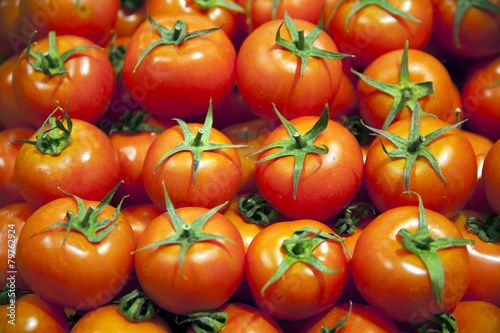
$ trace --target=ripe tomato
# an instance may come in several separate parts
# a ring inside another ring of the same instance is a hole
[[[26,29],[22,31],[30,34],[35,30],[39,31],[39,38],[46,37],[50,31],[55,31],[60,35],[74,35],[83,37],[88,39],[99,45],[105,45],[110,36],[116,21],[118,11],[120,4],[120,0],[78,0],[78,5],[76,0],[48,0],[44,1],[32,0],[20,0],[19,9],[21,18]]]
[[[45,300],[37,294],[27,294],[16,300],[14,310],[10,310],[9,305],[0,306],[0,331],[7,333],[39,332],[66,333],[70,333],[70,324],[65,312],[62,307],[53,304]]]
[[[339,299],[344,287],[347,273],[346,268],[346,260],[341,243],[333,238],[328,238],[324,234],[335,234],[329,227],[318,221],[306,219],[273,223],[261,231],[254,237],[247,250],[245,266],[246,276],[250,290],[258,306],[274,317],[286,320],[296,320],[308,318],[330,307]],[[311,229],[302,229],[307,226]]]
[[[390,51],[404,48],[406,40],[412,49],[423,49],[431,35],[433,24],[433,9],[431,0],[396,0],[379,2],[375,3],[371,2],[366,5],[362,2],[350,0],[339,2],[329,21],[329,32],[341,51],[345,53],[353,54],[357,57],[352,58],[352,62],[362,68],[367,66],[378,57]],[[392,12],[387,9],[391,8]]]
[[[350,78],[351,74],[346,72],[346,67],[347,62],[343,62],[343,67],[344,69],[341,74],[341,79],[339,87],[337,93],[332,101],[329,105],[329,112],[331,120],[340,120],[344,117],[350,117],[357,113],[357,103],[354,80]]]
[[[72,118],[77,118],[96,124],[102,117],[109,105],[114,86],[114,78],[112,66],[103,50],[98,48],[96,44],[85,38],[69,35],[51,36],[36,42],[42,53],[50,49],[52,61],[48,67],[59,74],[46,75],[41,69],[34,69],[35,64],[39,63],[34,56],[39,50],[34,45],[30,45],[29,64],[26,58],[27,53],[23,52],[13,68],[13,89],[16,100],[20,108],[25,110],[26,116],[33,126],[39,127],[54,109],[57,102],[64,104],[69,103],[68,112]],[[51,52],[58,52],[62,55],[69,50],[74,50],[78,47],[87,47],[91,47],[72,54],[68,57],[62,56],[54,56]],[[65,72],[62,71],[61,65]]]
[[[483,175],[483,185],[489,205],[496,214],[500,214],[500,170],[498,166],[500,162],[500,140],[499,138],[490,149],[487,154],[483,164],[482,177]]]
[[[120,212],[109,204],[109,196],[102,202],[84,200],[68,196],[50,202],[36,210],[27,220],[19,236],[17,258],[19,271],[31,289],[46,300],[58,305],[77,310],[88,310],[96,308],[109,302],[120,292],[132,271],[134,256],[132,252],[135,248],[136,243],[133,230]]]
[[[74,119],[66,123],[68,127],[65,132],[56,127],[56,117],[51,117],[48,124],[39,130],[53,128],[49,133],[42,133],[46,142],[50,135],[57,136],[60,148],[71,139],[67,146],[53,156],[50,145],[40,145],[40,150],[36,145],[24,143],[19,150],[14,167],[14,176],[17,187],[22,196],[28,203],[37,208],[55,199],[67,196],[58,187],[67,192],[89,200],[102,200],[118,181],[119,171],[119,163],[117,153],[106,134],[94,125],[82,120]],[[40,133],[34,133],[29,141],[36,142]]]
[[[138,1],[141,3],[137,6],[139,7],[131,6],[133,8],[128,8],[128,4],[135,2],[133,1],[120,1],[120,8],[118,9],[117,16],[114,28],[116,32],[117,37],[127,37],[132,36],[135,31],[141,23],[142,24],[146,19],[146,15],[145,13],[143,1]]]
[[[133,98],[153,115],[166,118],[177,117],[185,119],[205,114],[207,101],[212,98],[215,107],[222,103],[234,88],[235,80],[235,74],[236,52],[230,40],[224,32],[219,30],[213,31],[202,36],[192,35],[197,31],[208,29],[216,29],[214,23],[207,18],[197,14],[166,14],[155,16],[153,20],[142,23],[132,37],[126,51],[123,67],[123,75],[125,82],[131,93]],[[151,44],[156,45],[144,57],[139,63],[140,56]],[[169,35],[163,39],[156,28],[160,29],[164,35]],[[187,24],[181,28],[183,22]],[[186,34],[180,33],[182,29]]]
[[[462,301],[457,304],[451,313],[455,317],[457,325],[460,331],[464,332],[473,333],[496,332],[500,331],[500,309],[499,307],[487,302],[477,301]]]
[[[19,4],[20,0],[0,0],[0,57],[4,56],[7,57],[17,54],[25,48],[28,40],[27,36],[23,36],[21,32],[22,26],[22,21],[19,14]]]
[[[125,218],[132,228],[135,235],[136,241],[138,241],[143,232],[149,223],[154,219],[163,213],[159,208],[152,204],[138,204],[136,205],[128,206],[121,211]]]

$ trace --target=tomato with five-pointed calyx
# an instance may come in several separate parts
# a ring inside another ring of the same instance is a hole
[[[498,167],[500,164],[500,140],[499,138],[490,149],[487,154],[484,161],[483,166],[482,174],[483,186],[486,194],[487,200],[491,208],[495,213],[500,215],[500,170]]]

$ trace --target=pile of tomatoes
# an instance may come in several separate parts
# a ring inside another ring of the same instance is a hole
[[[500,35],[500,1],[405,0],[371,1],[337,0],[0,0],[0,282],[2,286],[0,332],[418,332],[500,332]]]

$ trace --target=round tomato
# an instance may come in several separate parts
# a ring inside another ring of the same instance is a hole
[[[265,311],[274,317],[286,320],[296,320],[303,319],[313,316],[330,307],[339,299],[343,290],[347,276],[346,261],[342,246],[331,229],[321,222],[306,219],[273,223],[264,229],[255,236],[249,246],[246,254],[245,269],[248,285],[256,303]]]
[[[125,218],[132,228],[135,235],[136,241],[138,241],[143,232],[149,223],[154,219],[163,213],[159,208],[152,204],[139,204],[126,207],[121,211]]]
[[[120,1],[120,8],[118,9],[117,16],[115,24],[114,29],[116,33],[117,37],[127,37],[132,36],[136,29],[146,20],[146,16],[142,0],[140,0],[138,5],[134,4],[135,1]],[[128,4],[132,3],[133,5],[129,7]]]
[[[19,270],[30,289],[44,299],[60,306],[78,310],[88,310],[96,308],[109,302],[120,292],[132,271],[134,257],[133,253],[136,243],[133,230],[120,212],[109,204],[109,195],[103,202],[91,201],[69,196],[54,200],[36,210],[28,219],[22,228],[17,247],[17,262]]]
[[[483,165],[482,175],[483,185],[489,205],[496,214],[500,214],[500,170],[498,166],[500,162],[500,140],[499,138],[490,149],[487,154],[485,159]]]
[[[461,332],[475,333],[492,332],[496,332],[500,331],[500,309],[499,307],[487,302],[477,301],[462,301],[457,304],[451,313],[455,317],[457,326]]]

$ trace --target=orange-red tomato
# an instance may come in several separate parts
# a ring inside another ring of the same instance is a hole
[[[488,203],[492,209],[496,214],[500,214],[500,168],[498,167],[500,164],[500,140],[499,138],[489,150],[483,163],[482,177],[484,190],[485,190]]]
[[[121,210],[121,211],[125,218],[132,228],[134,232],[137,242],[148,224],[157,217],[163,213],[159,208],[152,204],[138,204],[136,205],[129,206]]]
[[[470,333],[481,333],[490,332],[492,333],[500,331],[500,309],[499,307],[487,302],[477,301],[460,301],[450,313],[455,317],[459,331]]]

